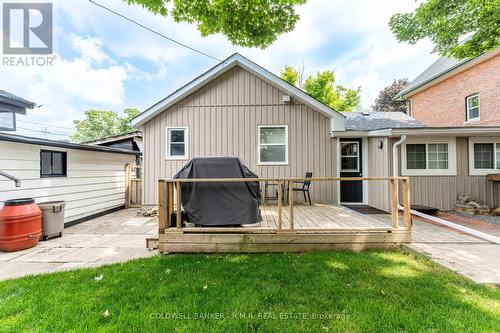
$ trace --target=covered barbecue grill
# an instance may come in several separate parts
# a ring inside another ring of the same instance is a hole
[[[182,204],[188,220],[197,225],[207,226],[236,225],[252,224],[262,221],[259,206],[260,195],[258,182],[229,182],[197,183],[185,183],[181,184],[182,194]],[[198,157],[193,159],[182,168],[174,177],[175,179],[194,178],[259,178],[252,172],[236,157]]]

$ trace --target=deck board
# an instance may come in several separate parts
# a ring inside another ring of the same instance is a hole
[[[371,217],[367,215],[363,215],[347,208],[327,203],[314,203],[313,205],[303,204],[294,204],[294,213],[295,229],[301,229],[305,228],[309,229],[320,228],[318,229],[333,228],[366,227],[384,227],[389,225],[382,221]],[[268,204],[260,206],[263,221],[259,223],[246,226],[245,227],[278,228],[278,209],[276,204]],[[289,218],[290,214],[288,206],[283,206],[282,214],[283,229],[288,229],[290,225]]]
[[[294,205],[294,218],[295,226],[294,230],[290,230],[290,216],[289,207],[284,205],[282,211],[283,230],[278,230],[278,208],[275,202],[269,202],[260,207],[263,220],[259,223],[237,227],[187,227],[179,229],[173,228],[166,229],[164,233],[159,235],[158,244],[160,252],[305,252],[310,251],[348,249],[358,251],[371,248],[393,248],[411,240],[411,230],[403,228],[399,229],[392,229],[390,219],[377,219],[354,211],[348,208],[324,202],[317,202],[312,205],[298,203]]]

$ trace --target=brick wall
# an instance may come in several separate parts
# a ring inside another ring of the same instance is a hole
[[[500,126],[500,54],[497,55],[460,73],[453,76],[412,96],[411,95],[412,109],[412,116],[430,126],[440,127],[455,126]],[[466,114],[465,101],[465,97],[475,93],[480,93],[480,120],[474,121],[466,122]]]

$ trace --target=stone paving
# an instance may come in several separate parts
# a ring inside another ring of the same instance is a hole
[[[80,268],[85,268],[126,261],[133,259],[156,255],[156,251],[149,251],[146,247],[146,237],[157,237],[157,223],[155,218],[136,218],[137,209],[128,209],[112,213],[71,227],[65,229],[63,237],[55,238],[41,242],[33,248],[16,252],[0,252],[0,280],[28,275]]]
[[[500,285],[500,245],[492,243],[452,229],[438,225],[431,221],[417,217],[413,217],[412,243],[403,246],[409,250],[424,255],[439,264],[462,275],[471,279],[477,283],[486,284]],[[459,223],[478,230],[496,235],[496,231],[491,233],[491,228],[469,223],[470,224]],[[390,224],[390,215],[370,215],[389,224]]]
[[[146,237],[157,237],[157,223],[156,218],[136,218],[137,209],[128,209],[106,215],[65,229],[63,237],[39,243],[36,247],[26,250],[12,253],[0,252],[0,279],[13,278],[33,274],[37,274],[81,268],[94,267],[107,264],[122,262],[138,258],[154,256],[157,252],[146,249]],[[500,285],[500,246],[454,230],[434,224],[423,219],[414,217],[413,232],[413,243],[405,246],[409,250],[417,252],[446,267],[479,283],[495,284]],[[370,216],[390,225],[390,215],[370,215]]]

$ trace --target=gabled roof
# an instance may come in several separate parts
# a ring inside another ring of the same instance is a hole
[[[423,128],[427,127],[425,124],[401,112],[342,112],[346,116],[345,125],[346,131],[369,131],[393,128]]]
[[[26,109],[33,109],[36,104],[25,99],[0,89],[0,111],[9,112],[13,112],[22,114],[26,114]]]
[[[125,140],[126,139],[138,137],[142,138],[142,132],[140,131],[134,131],[128,133],[111,136],[95,140],[83,142],[83,144],[91,144],[96,145],[114,142],[117,141]]]
[[[177,102],[186,97],[229,70],[235,66],[239,66],[255,75],[276,86],[282,89],[299,100],[321,113],[335,120],[343,121],[345,116],[315,99],[300,89],[292,85],[253,62],[237,53],[235,53],[212,68],[152,106],[136,117],[131,121],[131,125],[135,127],[141,126],[160,113]]]
[[[474,58],[465,59],[460,61],[452,58],[445,57],[441,57],[437,60],[416,78],[411,82],[394,97],[395,100],[400,100],[408,97],[419,91],[424,89],[449,77],[467,69],[472,66],[499,54],[500,49],[486,53]]]

